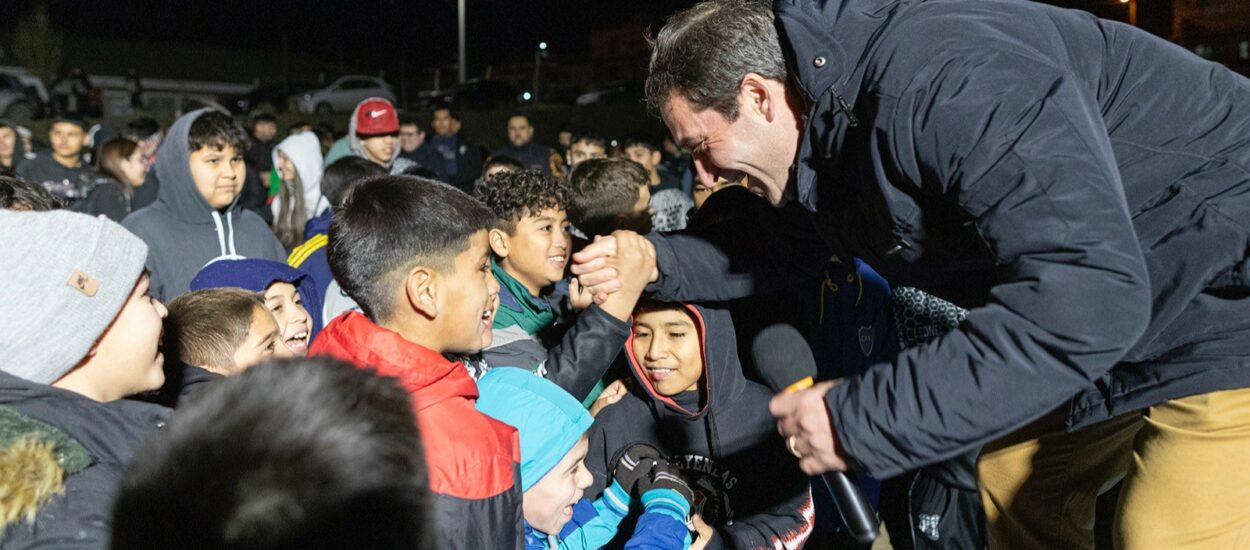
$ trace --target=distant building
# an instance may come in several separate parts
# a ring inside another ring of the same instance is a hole
[[[1250,0],[1174,0],[1173,11],[1172,40],[1207,59],[1225,64],[1244,75],[1250,75]]]

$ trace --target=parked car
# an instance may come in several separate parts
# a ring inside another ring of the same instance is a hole
[[[518,92],[505,81],[473,79],[443,90],[421,92],[418,96],[419,108],[429,108],[440,103],[445,103],[459,108],[478,109],[507,108],[516,106],[518,101]]]
[[[575,102],[577,106],[585,106],[599,104],[610,104],[641,103],[645,95],[643,83],[630,81],[610,84],[601,89],[589,91],[578,96]]]
[[[24,69],[19,67],[0,67],[0,117],[18,121],[23,121],[41,117],[47,113],[48,92],[39,78],[29,73]]]
[[[344,76],[323,88],[311,90],[301,95],[299,99],[299,112],[325,114],[350,111],[361,101],[370,97],[382,97],[394,103],[396,99],[395,91],[385,82],[372,76]]]

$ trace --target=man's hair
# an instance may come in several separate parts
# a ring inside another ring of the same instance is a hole
[[[494,225],[495,215],[478,200],[449,185],[432,180],[410,176],[381,176],[367,179],[353,186],[340,207],[334,211],[328,236],[327,255],[332,274],[341,287],[375,323],[389,319],[394,309],[394,293],[404,274],[418,265],[446,273],[453,270],[456,256],[468,249],[473,235]]]
[[[454,119],[458,119],[456,111],[451,104],[443,102],[433,104],[433,106],[429,112],[434,113],[440,110],[444,110],[448,111],[449,116]]]
[[[650,183],[649,174],[640,164],[627,159],[589,159],[574,166],[569,176],[570,187],[567,209],[570,222],[589,236],[606,235],[617,229],[616,224],[620,216],[630,216],[639,198],[639,188]]]
[[[659,152],[660,150],[657,144],[657,141],[649,137],[638,134],[632,134],[627,136],[622,140],[621,145],[622,150],[637,146],[643,147],[653,152]]]
[[[273,115],[269,113],[259,113],[251,116],[250,127],[254,130],[256,126],[262,123],[272,123],[277,125],[277,118]],[[297,127],[298,125],[292,125]]]
[[[10,170],[6,168],[0,168],[0,200],[0,209],[31,211],[47,211],[56,210],[64,207],[61,201],[46,190],[40,185],[28,182],[18,177]]]
[[[181,408],[168,427],[158,432],[132,463],[121,482],[112,513],[111,548],[115,550],[158,548],[264,550],[286,548],[433,548],[433,516],[421,441],[408,394],[394,380],[326,358],[270,361],[217,383]]]
[[[600,147],[606,151],[608,148],[608,143],[605,137],[599,134],[592,132],[582,132],[573,135],[570,143],[570,147],[580,142],[584,142],[590,145]]]
[[[246,151],[248,142],[247,133],[235,122],[231,116],[223,112],[215,110],[211,110],[200,115],[191,125],[188,132],[188,151],[192,153],[206,147],[212,147],[217,150],[221,150],[228,146],[232,146],[237,153],[242,154]]]
[[[527,124],[532,126],[532,123],[529,118],[527,114],[519,112],[511,112],[505,120],[509,122],[514,118],[524,118]]]
[[[365,158],[352,155],[338,159],[325,168],[320,184],[321,191],[333,208],[339,206],[350,190],[351,186],[368,177],[387,175],[386,169],[375,163]]]
[[[495,167],[502,167],[510,171],[521,171],[525,170],[525,166],[521,162],[510,156],[504,155],[496,155],[491,157],[483,166],[482,172],[484,173]]]
[[[733,122],[738,114],[739,86],[745,74],[753,72],[764,77],[786,82],[788,72],[769,0],[708,0],[670,16],[650,45],[652,52],[645,89],[648,107],[658,114],[674,92],[680,93],[698,111],[711,108]]]
[[[499,227],[511,235],[515,234],[517,223],[526,216],[536,215],[543,210],[552,208],[561,209],[565,208],[568,201],[568,186],[561,180],[541,173],[535,170],[522,170],[520,171],[506,171],[495,174],[481,182],[474,191],[474,195],[493,211],[499,219]]]
[[[414,125],[420,127],[417,117],[409,113],[400,114],[398,118],[400,126],[410,126]]]
[[[172,352],[174,361],[193,366],[226,368],[234,365],[233,355],[246,338],[251,326],[256,310],[268,311],[260,294],[242,289],[226,287],[197,290],[177,297],[167,304],[168,314],[164,322],[165,351]]]
[[[159,132],[161,128],[159,123],[153,117],[143,116],[134,119],[127,123],[125,133],[136,140],[142,140]]]

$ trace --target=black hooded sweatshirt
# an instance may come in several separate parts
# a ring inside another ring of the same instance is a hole
[[[767,406],[773,393],[745,378],[739,361],[733,325],[727,312],[686,304],[695,321],[702,348],[704,366],[699,390],[681,393],[670,398],[657,394],[632,350],[633,333],[624,347],[630,367],[637,382],[623,399],[600,412],[590,432],[590,450],[584,462],[595,478],[587,494],[600,494],[611,477],[611,460],[619,450],[637,441],[653,445],[678,467],[696,495],[691,509],[717,530],[706,548],[751,548],[798,547],[809,537],[814,522],[809,480],[798,468],[797,460],[788,452]],[[633,532],[623,527],[621,533]]]

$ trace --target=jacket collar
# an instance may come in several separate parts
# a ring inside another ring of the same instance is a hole
[[[416,410],[422,410],[447,399],[458,398],[476,400],[478,396],[477,386],[462,363],[450,361],[438,352],[407,340],[397,333],[376,324],[360,313],[353,311],[338,317],[327,326],[314,342],[310,350],[311,355],[329,355],[362,367],[375,368],[379,375],[397,378],[403,387],[413,395]]]

